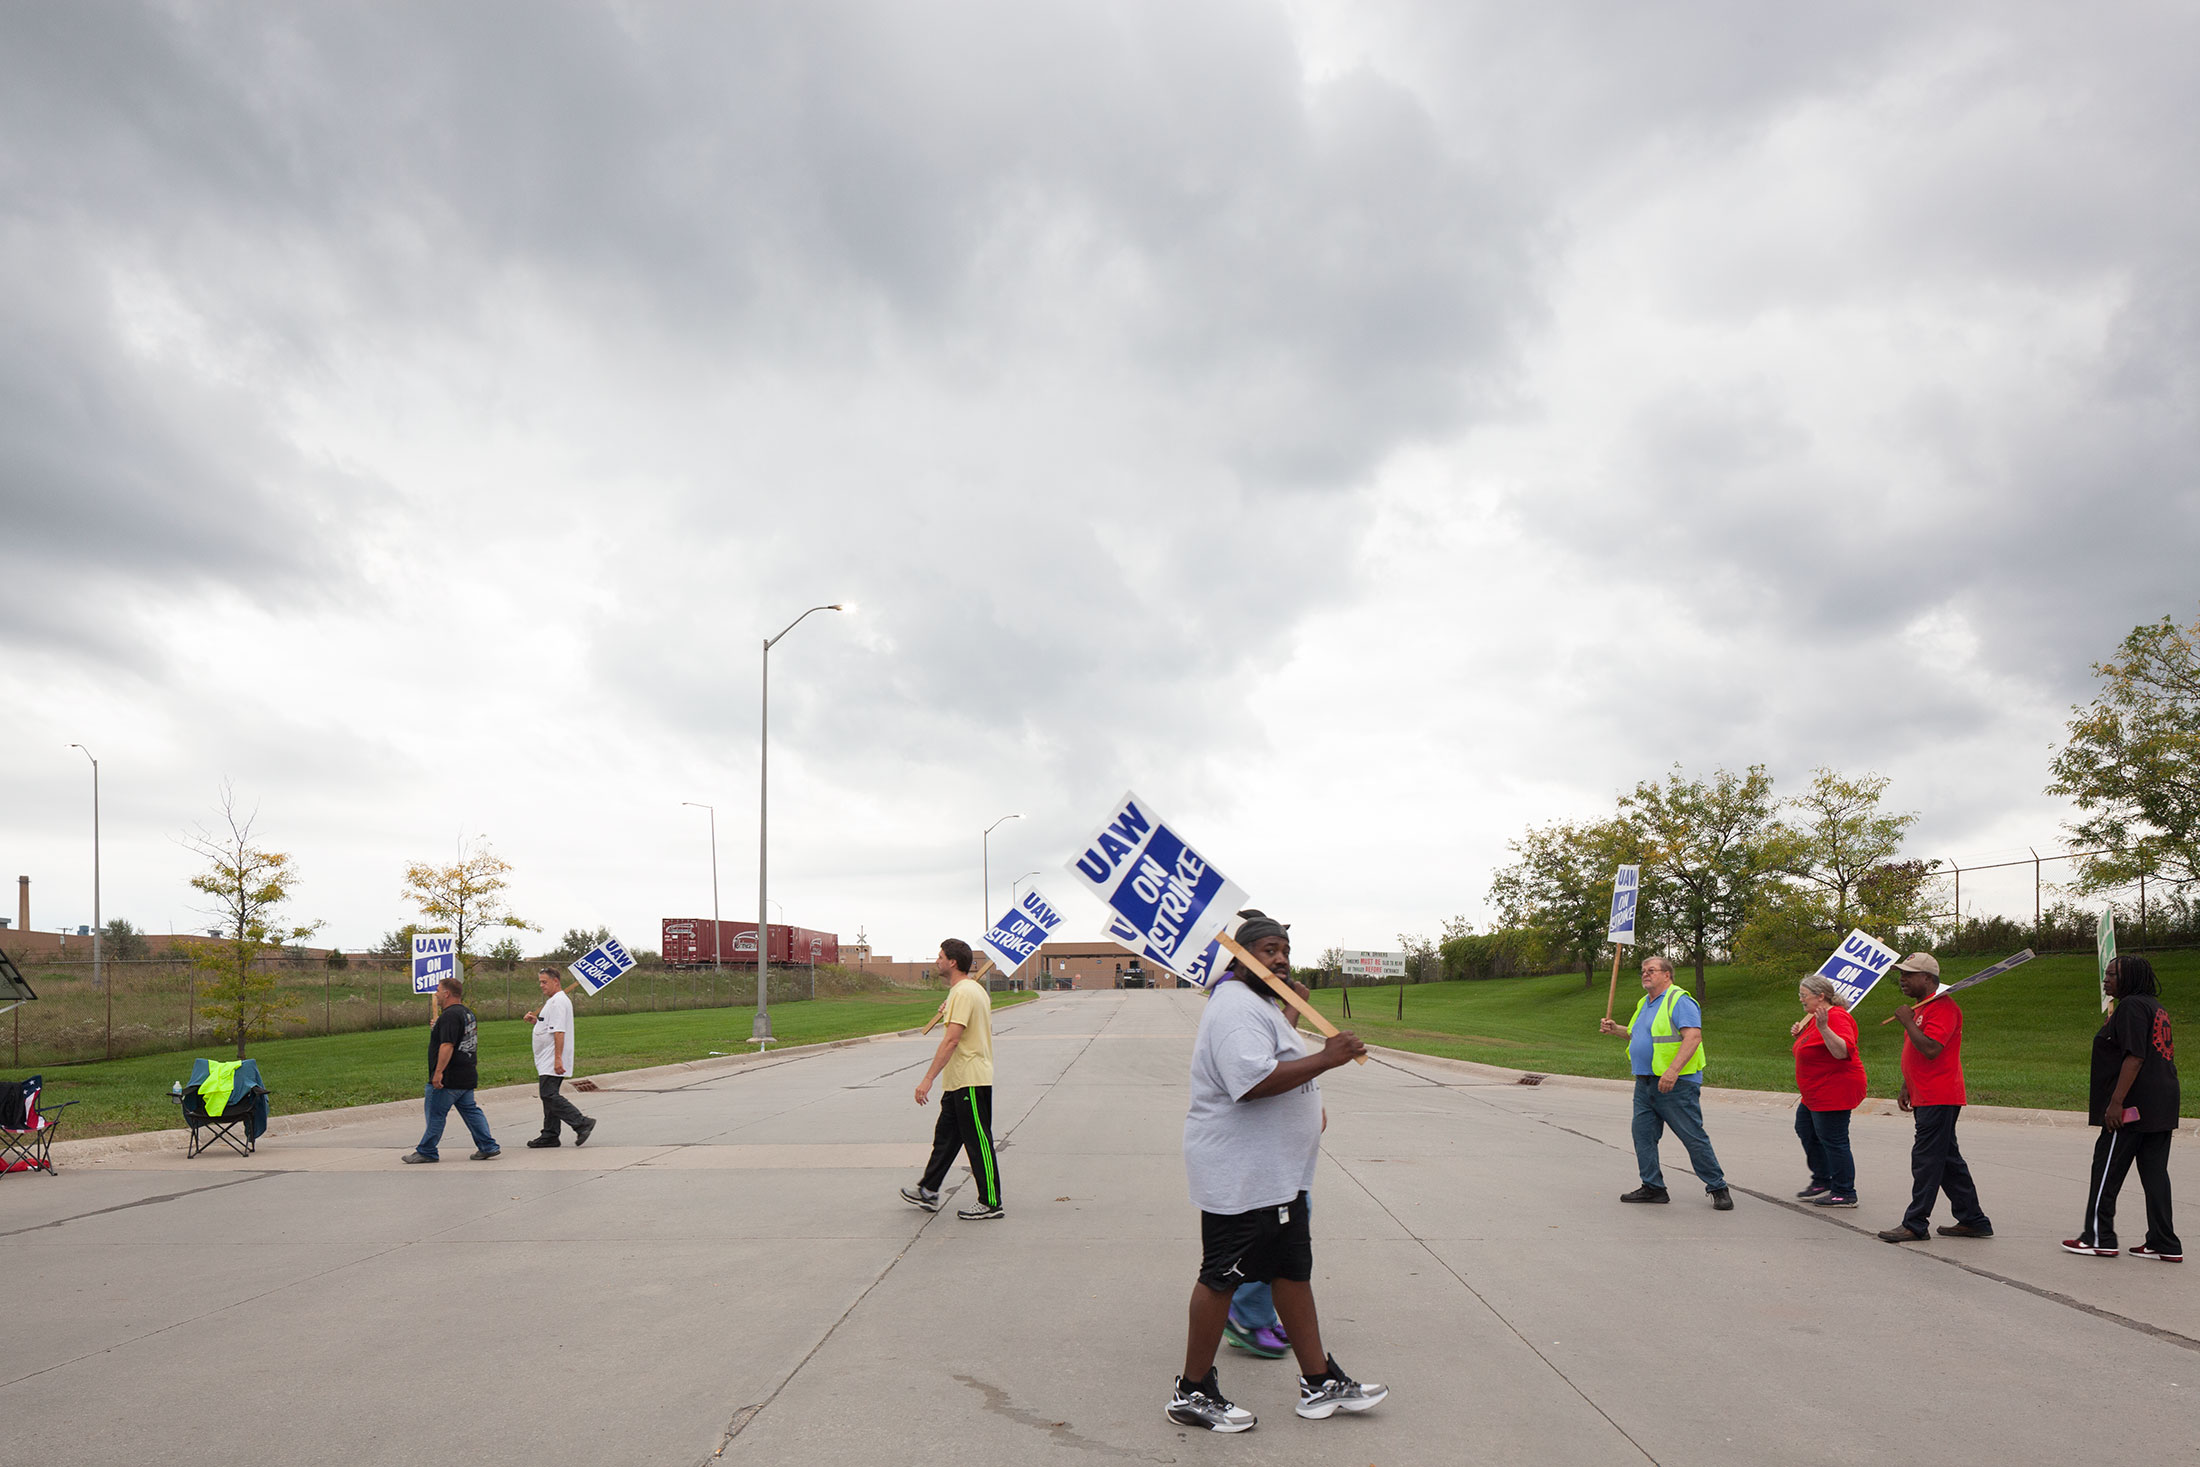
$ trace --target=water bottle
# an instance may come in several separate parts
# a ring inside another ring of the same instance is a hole
[[[182,1087],[179,1080],[172,1085],[171,1095],[179,1098],[182,1093]]]

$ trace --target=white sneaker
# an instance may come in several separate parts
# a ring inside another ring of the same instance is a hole
[[[1296,1409],[1299,1416],[1306,1419],[1325,1419],[1341,1410],[1350,1413],[1365,1411],[1381,1403],[1388,1395],[1387,1387],[1378,1384],[1357,1382],[1344,1375],[1332,1356],[1326,1360],[1327,1372],[1319,1381],[1300,1376],[1300,1398]]]
[[[1237,1433],[1253,1428],[1257,1419],[1253,1413],[1236,1406],[1220,1394],[1217,1373],[1211,1370],[1203,1382],[1194,1383],[1177,1378],[1171,1401],[1164,1411],[1168,1419],[1179,1425],[1202,1427],[1218,1433]]]

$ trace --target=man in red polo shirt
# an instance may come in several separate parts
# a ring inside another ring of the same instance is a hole
[[[1895,964],[1897,979],[1910,1004],[1898,1007],[1895,1016],[1906,1031],[1901,1056],[1903,1081],[1896,1101],[1900,1109],[1914,1113],[1916,1130],[1912,1156],[1913,1198],[1901,1225],[1877,1234],[1890,1244],[1927,1240],[1933,1207],[1943,1190],[1948,1197],[1956,1221],[1937,1230],[1944,1237],[1988,1238],[1994,1230],[1981,1208],[1972,1175],[1958,1148],[1955,1127],[1966,1097],[1960,1056],[1962,1013],[1952,998],[1939,992],[1939,964],[1929,953],[1915,953]]]

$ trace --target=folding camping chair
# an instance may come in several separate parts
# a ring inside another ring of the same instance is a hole
[[[76,1103],[71,1101],[49,1106],[41,1105],[42,1076],[33,1076],[21,1086],[22,1122],[20,1127],[9,1125],[6,1119],[0,1119],[0,1174],[17,1171],[38,1170],[53,1174],[50,1148],[59,1124],[59,1112]]]
[[[242,1157],[255,1154],[257,1137],[267,1129],[269,1091],[263,1086],[255,1060],[247,1059],[239,1062],[230,1096],[219,1113],[209,1113],[200,1089],[211,1073],[211,1061],[198,1057],[180,1092],[175,1094],[189,1132],[186,1156],[195,1157],[220,1141]]]

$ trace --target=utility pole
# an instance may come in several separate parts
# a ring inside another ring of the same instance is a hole
[[[90,759],[92,774],[94,854],[94,901],[93,950],[94,983],[105,993],[105,1058],[114,1059],[113,1028],[113,1004],[111,987],[105,984],[103,968],[103,924],[101,906],[99,762],[82,744],[71,744]]]

